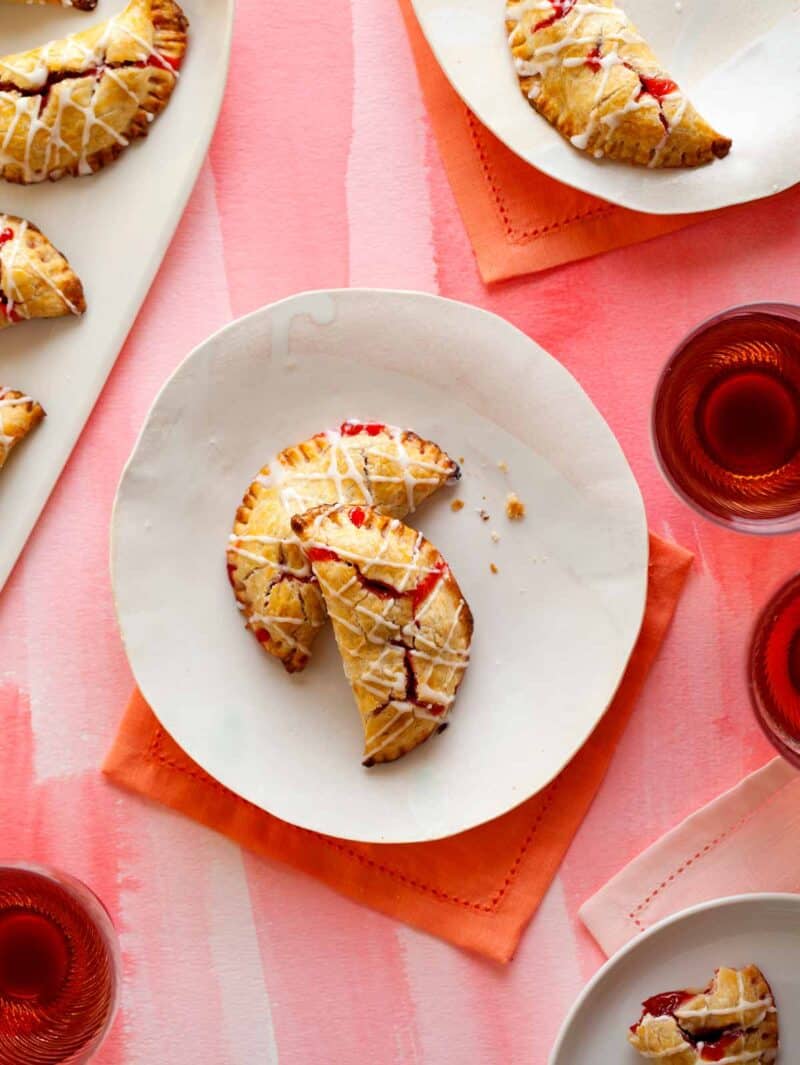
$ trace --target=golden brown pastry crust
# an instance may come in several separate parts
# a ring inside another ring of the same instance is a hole
[[[323,592],[347,677],[352,687],[365,733],[364,765],[395,761],[444,728],[469,661],[474,619],[456,581],[438,550],[416,531],[368,506],[321,507],[292,519],[292,526],[304,547]]]
[[[34,429],[45,416],[43,408],[33,399],[18,391],[0,386],[0,469],[3,467],[12,449]]]
[[[652,1060],[665,1060],[671,1065],[700,1065],[706,1061],[744,1061],[757,1065],[772,1065],[777,1059],[779,1044],[778,1016],[771,990],[764,976],[756,966],[751,965],[739,970],[720,968],[709,986],[702,992],[670,992],[645,1001],[643,1015],[628,1035],[629,1043],[645,1057]]]
[[[716,132],[699,114],[662,67],[653,52],[615,0],[508,0],[506,7],[507,29],[522,92],[532,105],[576,147],[601,157],[659,168],[697,166],[728,155],[732,141]]]
[[[50,318],[83,313],[86,307],[82,284],[66,259],[41,232],[35,225],[19,217],[0,214],[0,329],[31,318]]]
[[[119,15],[86,30],[25,53],[0,58],[0,178],[26,184],[73,175],[89,175],[115,159],[132,140],[146,135],[150,122],[165,108],[177,81],[177,73],[186,49],[188,23],[175,0],[132,0]]]
[[[313,642],[327,617],[320,589],[290,524],[292,516],[319,505],[349,502],[370,504],[395,517],[404,517],[444,484],[459,477],[458,465],[435,444],[408,431],[376,423],[346,422],[338,430],[321,433],[280,453],[272,464],[265,466],[248,490],[237,512],[227,556],[229,578],[248,625],[267,652],[281,660],[289,673],[302,670],[308,662]]]

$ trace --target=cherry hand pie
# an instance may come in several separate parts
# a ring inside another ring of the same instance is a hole
[[[247,492],[237,512],[227,554],[229,578],[248,625],[268,652],[281,660],[289,673],[302,670],[310,658],[312,643],[326,620],[324,601],[310,566],[291,527],[291,517],[323,504],[352,503],[369,504],[394,517],[404,517],[441,486],[461,475],[457,465],[435,444],[411,432],[376,423],[345,422],[337,431],[324,432],[280,453],[272,464],[264,467]]]
[[[12,449],[38,425],[45,416],[44,410],[37,402],[20,392],[0,387],[0,468],[3,467]]]
[[[132,140],[146,135],[150,122],[164,109],[176,84],[187,41],[187,20],[174,0],[132,0],[121,13],[89,29],[25,53],[0,58],[0,176],[10,181],[28,184],[65,175],[89,175],[115,159]]]
[[[693,167],[728,155],[732,141],[716,132],[699,114],[663,68],[622,9],[612,0],[508,0],[506,7],[507,29],[521,88],[529,103],[578,148],[602,157],[653,167]]]
[[[398,759],[444,728],[468,664],[473,628],[472,614],[441,553],[418,532],[368,506],[320,507],[292,519],[292,526],[306,552],[323,593],[345,669],[358,706],[365,735],[364,766]]]
[[[642,1017],[631,1029],[628,1042],[643,1056],[650,1059],[665,1059],[672,1065],[697,1065],[704,1062],[747,1063],[770,1065],[777,1061],[779,1044],[777,1011],[770,987],[759,969],[751,965],[741,970],[719,968],[708,988],[700,993],[690,990],[664,993],[644,1002]]]
[[[34,225],[18,217],[0,214],[0,329],[28,319],[61,317],[70,314],[81,315],[86,308],[82,284],[64,257]]]

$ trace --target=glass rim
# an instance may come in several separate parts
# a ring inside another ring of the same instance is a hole
[[[112,988],[110,1007],[102,1027],[86,1045],[65,1061],[65,1065],[86,1065],[98,1052],[106,1041],[117,1015],[121,1001],[122,981],[122,956],[118,933],[111,915],[99,895],[84,881],[58,867],[43,865],[35,862],[4,858],[0,852],[0,875],[5,871],[22,871],[38,876],[64,889],[86,910],[90,918],[94,922],[109,953],[111,964]]]
[[[762,636],[770,630],[779,615],[778,608],[783,606],[785,600],[793,598],[800,590],[800,571],[786,579],[780,585],[770,596],[758,614],[752,628],[746,658],[746,679],[749,698],[754,715],[765,736],[781,756],[796,768],[800,768],[800,740],[795,750],[783,737],[783,732],[766,712],[761,697],[761,686],[756,681],[756,659]]]
[[[760,312],[800,321],[800,304],[777,301],[758,301],[747,303],[734,304],[707,317],[687,333],[674,348],[661,369],[652,395],[649,425],[651,448],[658,468],[664,480],[675,495],[695,513],[721,528],[740,534],[766,536],[787,535],[800,532],[800,507],[795,511],[781,517],[762,519],[723,516],[701,505],[677,483],[665,461],[659,444],[656,429],[656,414],[658,402],[664,383],[675,361],[684,349],[697,337],[713,325],[745,313]]]

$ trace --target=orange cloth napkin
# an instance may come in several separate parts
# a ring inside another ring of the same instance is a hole
[[[642,241],[682,228],[709,215],[654,216],[627,210],[561,184],[524,162],[483,126],[461,100],[438,65],[413,13],[411,0],[399,0],[436,140],[484,281],[490,283],[541,270]],[[544,121],[532,112],[531,121]]]
[[[309,873],[341,893],[452,942],[503,962],[511,960],[524,928],[534,915],[595,795],[672,619],[693,557],[687,551],[652,536],[648,602],[640,636],[615,699],[588,742],[552,784],[514,810],[485,825],[442,841],[408,845],[367,845],[329,837],[288,824],[237,797],[196,765],[163,729],[138,690],[131,699],[116,740],[103,768],[112,780],[198,820],[252,850]]]

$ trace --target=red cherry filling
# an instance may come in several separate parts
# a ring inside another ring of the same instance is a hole
[[[1,245],[13,239],[14,239],[14,232],[11,228],[5,227],[0,233],[0,245]]]
[[[146,60],[131,62],[107,63],[80,71],[51,71],[43,84],[35,88],[25,89],[7,81],[0,81],[0,92],[14,93],[22,97],[40,97],[39,106],[39,114],[43,112],[47,104],[53,86],[63,81],[94,77],[98,82],[107,70],[118,70],[151,67],[176,71],[181,67],[182,59],[154,53]]]
[[[0,314],[12,323],[17,323],[21,321],[22,317],[10,303],[4,293],[0,292]]]
[[[266,629],[262,628],[258,628],[254,630],[255,637],[261,642],[265,644],[270,642],[271,638],[270,634]]]
[[[391,584],[371,578],[365,575],[358,566],[353,566],[357,579],[362,586],[376,596],[383,599],[391,599],[410,598],[412,606],[412,611],[415,617],[421,606],[429,597],[439,582],[449,571],[446,561],[440,560],[430,573],[426,574],[415,587],[407,590],[402,590]],[[343,561],[336,551],[324,547],[312,546],[306,549],[306,554],[310,561]],[[354,508],[357,512],[362,508]]]
[[[340,561],[339,555],[334,551],[324,548],[313,546],[306,549],[306,554],[310,561]]]
[[[386,427],[384,423],[366,423],[349,421],[342,424],[340,428],[340,433],[344,436],[354,436],[363,433],[374,437],[385,431]]]
[[[533,33],[551,26],[566,16],[574,7],[577,0],[551,0],[554,10],[553,14],[536,24],[533,29]]]
[[[695,996],[686,991],[671,991],[652,997],[643,1003],[644,1012],[656,1017],[671,1015],[684,1003]]]
[[[661,102],[665,97],[677,91],[678,85],[670,79],[665,77],[650,77],[645,75],[639,74],[642,91],[654,97],[657,101]]]
[[[587,56],[584,64],[589,67],[595,72],[599,72],[602,67],[601,61],[602,57],[602,46],[599,42]]]
[[[233,563],[228,563],[226,567],[228,579],[232,586],[234,585],[234,575],[237,567]]]
[[[366,519],[365,511],[359,507],[351,509],[350,516],[350,520],[355,527],[360,528],[364,523]]]

